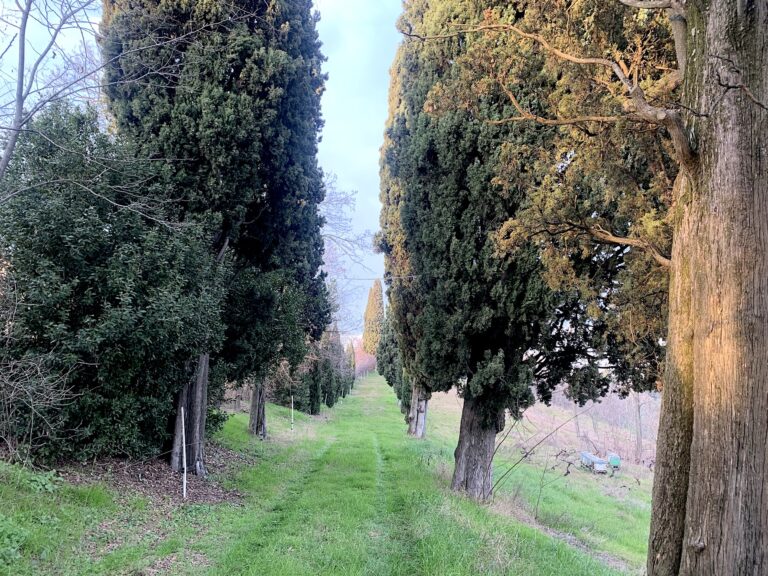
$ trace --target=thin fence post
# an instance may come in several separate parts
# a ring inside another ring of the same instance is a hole
[[[294,429],[294,398],[292,394],[291,396],[291,431],[295,430]]]
[[[185,425],[184,408],[182,405],[181,409],[182,431],[182,441],[183,475],[183,499],[187,499],[187,465],[186,448]]]

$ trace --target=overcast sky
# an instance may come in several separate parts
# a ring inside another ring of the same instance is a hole
[[[326,60],[325,71],[330,75],[322,102],[325,125],[319,152],[320,163],[325,172],[337,174],[339,188],[358,191],[354,220],[357,230],[374,232],[378,229],[379,205],[379,154],[387,113],[389,71],[400,37],[394,26],[402,8],[401,0],[314,0],[316,9],[321,13],[319,31]],[[344,311],[346,316],[343,329],[361,332],[363,314],[369,288],[374,278],[383,276],[383,258],[371,252],[365,255],[364,266],[348,262],[346,278],[359,279],[346,282],[352,291]]]

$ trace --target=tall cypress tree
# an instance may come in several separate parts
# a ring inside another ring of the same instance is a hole
[[[382,283],[377,278],[369,291],[368,299],[364,315],[363,348],[367,354],[375,355],[380,340],[383,327],[384,317],[384,309]]]
[[[409,421],[411,402],[411,389],[405,376],[401,353],[397,342],[391,314],[386,314],[383,332],[377,351],[377,363],[378,369],[394,392],[399,402],[401,410],[406,416],[406,421]]]
[[[428,393],[457,387],[464,400],[452,487],[480,500],[489,497],[492,489],[492,461],[496,434],[503,429],[507,412],[515,419],[534,402],[534,386],[543,401],[550,399],[552,388],[566,379],[583,382],[585,373],[600,381],[585,332],[563,330],[563,326],[575,326],[582,308],[565,306],[564,295],[552,292],[543,280],[537,252],[530,246],[521,248],[513,257],[499,257],[494,231],[519,208],[527,190],[520,187],[504,187],[495,181],[498,152],[503,142],[513,141],[533,147],[546,145],[548,134],[523,125],[484,122],[467,109],[440,110],[434,103],[442,82],[461,72],[453,65],[472,39],[456,37],[442,42],[403,41],[399,66],[393,70],[393,85],[401,94],[401,101],[391,116],[384,162],[392,182],[388,189],[397,188],[402,242],[410,267],[408,291],[419,295],[418,307],[406,312],[407,323],[396,322],[396,329],[415,335],[401,340],[409,348],[410,364]],[[424,36],[450,25],[467,25],[478,21],[493,2],[468,3],[456,0],[437,5],[421,1],[408,3],[401,25],[405,31]],[[500,91],[487,97],[488,105],[505,98]],[[560,330],[558,339],[544,338]]]
[[[297,331],[319,337],[330,315],[320,266],[322,255],[318,206],[323,197],[322,176],[316,161],[317,133],[321,126],[320,101],[324,80],[314,18],[309,0],[285,0],[266,4],[248,0],[189,3],[154,0],[138,3],[106,0],[103,44],[109,101],[119,129],[143,144],[144,155],[166,163],[176,185],[165,201],[174,207],[177,221],[202,221],[209,227],[211,257],[232,274],[230,293],[223,304],[230,319],[250,315],[251,323],[229,321],[224,355],[201,349],[195,374],[180,392],[178,407],[186,406],[189,466],[204,473],[202,450],[210,365],[216,385],[251,374],[262,376],[288,349],[297,350]],[[179,468],[181,417],[178,413],[172,466]],[[275,322],[288,316],[286,307],[296,311],[295,322]]]
[[[413,104],[413,94],[420,90],[424,98],[433,78],[420,63],[421,47],[412,43],[404,43],[397,52],[391,71],[391,81],[389,99],[389,115],[385,132],[380,165],[380,198],[382,206],[380,217],[381,230],[377,237],[376,248],[385,255],[385,280],[389,288],[387,293],[391,326],[402,364],[402,372],[396,391],[405,412],[409,435],[421,438],[426,434],[426,414],[431,393],[416,357],[416,348],[420,333],[417,320],[424,306],[424,295],[415,276],[408,238],[405,232],[402,219],[407,191],[406,163],[401,155],[410,131],[408,123],[412,115],[408,106]],[[421,70],[420,74],[410,74],[415,69]]]

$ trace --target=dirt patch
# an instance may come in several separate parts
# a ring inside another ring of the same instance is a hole
[[[173,472],[165,460],[157,459],[135,461],[107,458],[84,464],[70,464],[60,468],[60,473],[65,481],[74,485],[83,485],[102,483],[113,489],[122,496],[142,496],[147,498],[155,505],[162,503],[173,506],[184,503],[203,504],[238,503],[243,496],[235,490],[225,489],[215,478],[227,476],[240,467],[254,464],[255,460],[251,457],[229,450],[214,443],[209,443],[206,447],[206,464],[209,473],[208,477],[202,478],[189,473],[187,477],[187,499],[183,500],[182,494],[183,474]]]
[[[200,554],[188,552],[182,555],[178,554],[174,554],[158,559],[152,564],[136,573],[139,576],[158,576],[167,574],[173,570],[180,571],[182,566],[187,566],[204,567],[212,565],[207,557]]]

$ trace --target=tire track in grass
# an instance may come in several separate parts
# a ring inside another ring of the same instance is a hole
[[[375,503],[375,515],[368,529],[371,540],[376,549],[376,553],[369,555],[364,571],[365,575],[382,575],[408,573],[399,571],[400,560],[403,555],[403,542],[398,531],[399,522],[393,521],[389,500],[390,484],[385,481],[385,461],[379,439],[377,434],[373,431],[372,436],[376,466],[375,489],[376,498]]]
[[[334,435],[334,441],[308,471],[295,496],[282,501],[277,512],[258,531],[251,534],[249,540],[259,543],[249,548],[239,546],[237,559],[227,562],[225,568],[215,573],[288,575],[299,574],[337,574],[347,576],[378,573],[367,571],[366,565],[370,557],[378,552],[366,529],[377,516],[377,470],[375,436],[368,430],[361,430],[362,414],[360,400],[351,399],[335,413],[332,421],[318,430],[323,435]]]
[[[209,543],[221,553],[213,560],[215,565],[210,572],[214,574],[240,574],[248,566],[243,564],[242,560],[254,555],[264,546],[269,543],[269,535],[277,531],[284,520],[287,508],[302,495],[310,477],[321,467],[323,459],[336,441],[336,437],[328,437],[310,458],[293,468],[289,468],[289,474],[285,478],[276,494],[265,501],[259,501],[254,509],[245,514],[238,510],[235,518],[231,519],[234,529],[229,535],[235,542],[233,546],[226,547],[226,542]],[[269,466],[271,462],[263,462],[259,466]],[[227,518],[220,518],[219,522],[226,522]]]

